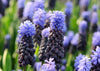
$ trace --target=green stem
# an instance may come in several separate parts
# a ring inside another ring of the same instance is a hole
[[[27,71],[26,67],[25,65],[23,71]]]

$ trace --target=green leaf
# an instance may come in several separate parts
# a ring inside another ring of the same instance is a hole
[[[8,51],[8,49],[5,49],[3,56],[3,61],[2,59],[3,63],[2,62],[3,66],[3,71],[11,71],[12,69],[12,65],[11,56]]]

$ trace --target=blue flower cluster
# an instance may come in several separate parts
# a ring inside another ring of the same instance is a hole
[[[90,0],[80,0],[80,1],[79,5],[80,3],[80,7],[88,6],[90,2]]]
[[[27,0],[18,0],[18,5],[17,3],[18,7],[19,8],[24,8],[25,2]]]
[[[36,35],[35,34],[35,27],[30,21],[26,20],[23,24],[22,22],[21,25],[20,24],[18,32],[20,37],[27,36],[27,37],[32,36]]]
[[[28,2],[25,7],[23,14],[23,17],[30,17],[28,18],[32,19],[34,11],[34,3],[32,2]]]
[[[54,60],[53,62],[54,58],[50,58],[49,61],[47,60],[44,61],[47,63],[42,65],[42,70],[40,71],[56,71],[55,67],[56,67]]]
[[[75,35],[72,40],[71,43],[71,44],[76,46],[78,43],[79,38],[79,34],[78,33],[76,34]]]
[[[81,21],[79,25],[79,32],[81,33],[85,33],[87,28],[87,22],[85,21]]]
[[[35,0],[34,5],[34,10],[37,11],[39,9],[37,8],[44,9],[44,0]]]
[[[91,60],[92,64],[96,65],[99,64],[100,64],[100,47],[98,46],[97,45],[95,52],[93,49],[92,53],[93,53],[91,56]]]
[[[50,22],[51,20],[50,25],[50,29],[55,29],[62,30],[64,24],[65,18],[65,14],[64,16],[63,12],[59,11],[53,11],[53,13],[51,17],[51,18]]]
[[[50,27],[43,29],[42,32],[42,36],[44,37],[48,37],[49,36],[50,28]]]
[[[96,32],[93,34],[92,41],[92,45],[96,46],[100,45],[100,32]]]
[[[70,16],[72,12],[73,5],[71,1],[67,2],[66,5],[65,14],[68,16]]]
[[[85,57],[85,55],[80,54],[80,55],[76,57],[74,66],[76,70],[80,69],[78,68],[79,64],[79,61]]]
[[[97,24],[98,20],[98,16],[97,12],[93,12],[92,14],[91,21],[92,24]]]
[[[78,71],[90,71],[90,70],[92,66],[90,59],[86,57],[82,58],[79,62],[78,69]]]
[[[39,9],[36,11],[35,12],[33,17],[33,21],[35,25],[41,25],[39,26],[44,27],[45,22],[46,18],[46,14],[45,10]]]

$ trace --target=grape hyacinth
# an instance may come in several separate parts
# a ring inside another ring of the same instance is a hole
[[[63,46],[64,48],[64,57],[65,57],[67,52],[69,48],[68,46],[69,44],[69,38],[66,36],[64,36]]]
[[[23,17],[23,13],[25,2],[27,0],[18,0],[18,5],[17,3],[18,7],[18,17],[21,18]]]
[[[49,34],[50,28],[49,27],[42,30],[42,38],[39,51],[39,59],[40,61],[44,61],[45,59],[45,55],[44,57],[45,53],[45,49],[47,48],[47,43]]]
[[[24,22],[26,20],[30,20],[32,22],[33,15],[34,11],[34,3],[30,1],[29,3],[28,1],[23,12],[23,17],[22,22]]]
[[[36,31],[36,35],[34,37],[34,41],[33,39],[34,43],[35,43],[39,45],[40,46],[42,36],[41,33],[42,29],[43,30],[46,18],[46,14],[45,10],[39,9],[35,12],[35,13],[33,17],[33,21],[35,25]]]
[[[86,56],[81,54],[80,55],[76,57],[74,67],[75,67],[75,71],[76,71],[80,68],[78,68],[80,60],[81,60]]]
[[[26,20],[23,24],[22,22],[19,28],[18,32],[19,36],[20,34],[22,38],[19,39],[21,39],[18,47],[19,52],[18,50],[19,55],[18,59],[19,65],[20,67],[25,66],[29,64],[33,66],[35,60],[34,53],[35,51],[32,37],[33,36],[35,35],[35,27],[30,21]]]
[[[80,0],[80,5],[79,3],[80,7],[80,13],[84,12],[82,11],[87,11],[88,9],[88,5],[89,7],[90,0]]]
[[[65,16],[66,14],[66,27],[69,28],[70,19],[72,12],[73,5],[71,1],[70,1],[66,3]]]
[[[64,36],[62,30],[64,23],[65,19],[65,15],[60,11],[53,11],[53,15],[51,17],[50,27],[50,31],[47,44],[47,47],[45,51],[45,55],[47,60],[50,58],[54,58],[54,60],[56,64],[56,69],[59,70],[62,59],[64,56],[63,40]]]
[[[100,46],[100,32],[96,32],[93,34],[92,41],[92,49],[96,49],[96,46]]]
[[[56,71],[55,67],[56,67],[55,63],[54,58],[50,58],[48,62],[48,60],[45,60],[46,63],[42,65],[41,70],[39,71]]]
[[[91,71],[100,71],[100,47],[98,45],[95,50],[92,51],[91,58],[92,66]]]
[[[73,54],[73,52],[74,54],[77,49],[78,42],[79,38],[79,34],[78,33],[76,34],[75,35],[72,40],[71,43],[69,51],[69,53]]]
[[[98,10],[98,6],[97,5],[93,5],[92,10],[96,12]]]
[[[92,14],[91,21],[90,31],[92,32],[96,32],[97,30],[97,28],[98,16],[97,12],[93,12]]]
[[[81,21],[79,25],[79,37],[78,44],[77,48],[80,50],[86,50],[87,41],[86,36],[87,23],[86,21]]]
[[[11,35],[7,34],[5,37],[4,49],[8,48],[6,49],[8,49],[10,45]]]
[[[87,22],[87,31],[89,31],[90,21],[90,14],[92,14],[88,11],[83,11],[85,12],[82,12],[81,16],[83,19],[83,20]]]
[[[35,0],[34,5],[34,11],[37,11],[38,9],[42,9],[43,11],[44,7],[44,1],[46,0]]]
[[[46,15],[46,23],[44,24],[44,28],[50,27],[50,19],[52,15],[52,12],[50,10]]]
[[[10,0],[2,0],[2,4],[3,3],[5,8],[8,8],[9,6],[9,4]]]
[[[56,0],[49,0],[49,7],[50,9],[54,9],[55,8]]]
[[[79,62],[78,69],[77,71],[90,71],[91,67],[92,67],[90,59],[87,57],[82,58]]]

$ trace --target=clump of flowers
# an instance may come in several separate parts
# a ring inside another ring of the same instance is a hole
[[[63,56],[64,58],[64,51],[63,44],[63,40],[64,36],[62,30],[64,23],[65,19],[65,15],[60,11],[53,11],[53,13],[50,20],[50,32],[48,38],[47,47],[45,51],[45,53],[46,59],[53,58],[54,58],[54,62],[55,60],[57,70],[59,70],[59,69],[61,65],[60,66]]]
[[[31,22],[27,20],[27,22],[26,20],[23,24],[22,22],[19,28],[18,33],[21,37],[22,38],[18,37],[22,40],[19,41],[18,49],[19,51],[18,50],[19,55],[18,59],[19,65],[20,67],[25,66],[29,64],[33,66],[34,64],[35,59],[34,55],[35,49],[34,50],[34,45],[32,37],[33,36],[35,35],[35,27]]]
[[[42,29],[43,30],[46,18],[46,14],[45,10],[39,9],[34,13],[33,20],[34,25],[35,24],[36,31],[36,35],[34,37],[34,43],[38,44],[40,46],[42,36],[41,33]]]

